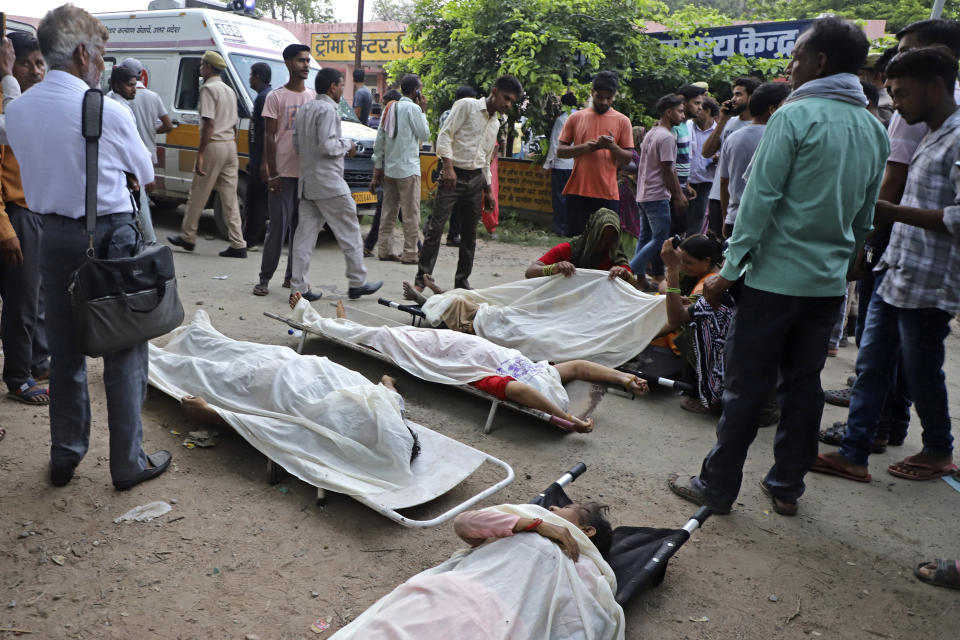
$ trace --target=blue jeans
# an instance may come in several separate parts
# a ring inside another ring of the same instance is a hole
[[[723,412],[717,427],[717,442],[704,460],[700,473],[692,482],[704,495],[708,504],[720,507],[731,507],[739,492],[744,462],[750,445],[756,436],[761,413],[775,383],[781,416],[774,442],[774,463],[764,480],[774,496],[788,502],[795,502],[805,490],[803,479],[817,457],[819,428],[824,404],[820,375],[825,362],[827,342],[842,302],[842,297],[798,297],[772,293],[744,286],[725,342]]]
[[[952,452],[952,438],[943,365],[945,356],[944,342],[949,332],[950,314],[937,308],[905,309],[889,305],[876,292],[871,299],[856,365],[857,378],[852,393],[846,433],[839,453],[856,464],[867,465],[872,441],[876,436],[888,392],[895,387],[898,359],[923,427],[923,452],[946,456]]]
[[[566,198],[563,194],[563,190],[572,173],[572,169],[559,169],[553,168],[551,171],[551,191],[554,223],[556,236],[566,237],[567,214],[567,209]]]
[[[661,200],[657,201],[639,202],[641,229],[638,238],[636,252],[630,263],[631,270],[636,274],[644,274],[648,263],[654,262],[649,272],[654,275],[663,275],[663,264],[658,260],[663,243],[670,236],[671,222],[670,200]]]
[[[83,219],[76,220],[52,214],[43,215],[43,229],[40,248],[40,266],[46,294],[47,333],[51,355],[50,386],[51,464],[59,468],[77,467],[88,450],[91,418],[87,379],[86,360],[77,343],[73,312],[68,290],[71,273],[84,263],[88,240]],[[107,401],[111,477],[114,482],[129,480],[147,467],[147,460],[142,448],[141,410],[147,389],[148,345],[144,342],[133,347],[105,356],[103,379]],[[94,245],[102,257],[132,256],[141,241],[132,212],[98,217]],[[116,229],[106,248],[103,240]]]

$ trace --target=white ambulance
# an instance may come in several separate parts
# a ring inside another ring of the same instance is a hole
[[[266,62],[272,70],[272,86],[276,88],[286,83],[288,75],[281,53],[287,45],[299,42],[295,36],[281,26],[224,10],[204,8],[184,8],[184,0],[153,0],[148,11],[103,13],[95,15],[109,31],[102,82],[105,91],[113,65],[128,57],[135,57],[143,63],[147,76],[145,85],[163,98],[174,127],[172,132],[157,136],[158,164],[156,168],[156,189],[150,198],[161,208],[185,203],[189,192],[199,139],[200,120],[197,108],[200,82],[199,71],[201,57],[206,50],[219,51],[228,65],[221,78],[237,92],[239,121],[237,145],[240,158],[239,194],[242,209],[247,180],[246,167],[249,156],[249,125],[256,93],[248,85],[251,66],[258,62]],[[342,127],[344,136],[356,140],[358,155],[346,161],[345,176],[358,203],[368,202],[372,195],[367,191],[372,173],[372,150],[376,131],[346,117]],[[219,198],[214,194],[207,206],[213,208],[218,228],[226,237],[226,227],[220,211]],[[314,61],[307,85],[312,87],[319,65]]]

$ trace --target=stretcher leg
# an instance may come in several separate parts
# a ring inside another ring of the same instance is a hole
[[[322,488],[317,487],[317,495],[316,506],[320,507],[324,507],[326,504],[326,500],[327,496],[326,491]]]
[[[306,331],[301,331],[301,335],[299,341],[297,351],[299,354],[303,354],[305,346],[307,335]]]
[[[286,473],[282,466],[270,459],[267,459],[267,471],[269,484],[273,485],[282,481]]]
[[[492,400],[490,408],[486,422],[484,426],[484,433],[489,434],[492,429],[492,425],[497,409],[499,405],[499,400]]]

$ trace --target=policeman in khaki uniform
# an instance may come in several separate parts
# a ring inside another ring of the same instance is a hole
[[[237,197],[238,159],[236,147],[237,97],[234,91],[222,81],[220,74],[226,67],[226,63],[220,54],[208,50],[201,59],[200,74],[204,81],[200,89],[198,107],[202,123],[193,180],[182,224],[181,236],[168,236],[167,241],[188,251],[194,251],[199,219],[205,204],[214,188],[218,191],[228,229],[230,246],[218,254],[223,257],[247,258],[247,254]]]

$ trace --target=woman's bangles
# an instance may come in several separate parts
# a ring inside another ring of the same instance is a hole
[[[551,264],[552,265],[545,265],[542,270],[542,275],[545,276],[549,276],[553,274],[554,268],[555,265]]]

